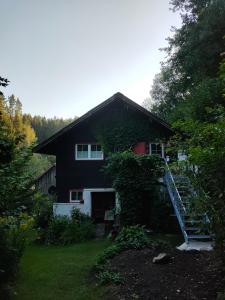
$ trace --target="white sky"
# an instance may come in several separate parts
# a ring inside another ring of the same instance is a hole
[[[6,95],[14,94],[19,97],[23,104],[23,111],[27,113],[44,115],[48,117],[68,117],[79,116],[119,91],[140,104],[148,97],[154,76],[160,69],[160,62],[166,55],[158,50],[167,45],[166,38],[171,34],[170,29],[172,25],[178,27],[181,23],[179,15],[172,13],[169,9],[169,0],[0,0],[1,51],[0,60],[0,76],[6,77],[12,82],[5,90]]]

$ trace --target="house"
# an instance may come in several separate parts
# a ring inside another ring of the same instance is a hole
[[[112,186],[112,182],[102,171],[108,151],[112,152],[121,150],[130,146],[136,154],[146,153],[150,155],[157,154],[164,158],[166,152],[165,145],[173,131],[167,123],[145,109],[122,94],[118,92],[52,136],[35,147],[34,152],[56,156],[56,179],[57,201],[54,205],[54,213],[57,215],[69,215],[73,207],[79,208],[82,212],[91,216],[97,221],[102,222],[109,211],[115,207],[118,201]]]

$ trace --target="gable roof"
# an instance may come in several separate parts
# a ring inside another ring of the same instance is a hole
[[[117,92],[112,96],[89,111],[82,116],[63,128],[44,141],[39,144],[33,148],[33,152],[38,152],[42,153],[42,149],[46,146],[54,141],[59,137],[73,128],[88,118],[111,103],[119,99],[141,112],[172,132],[174,132],[174,131],[167,122],[158,117],[154,114],[150,112],[140,105],[130,99],[121,93]]]

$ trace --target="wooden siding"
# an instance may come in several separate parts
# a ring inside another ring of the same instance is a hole
[[[103,173],[102,168],[106,160],[93,160],[95,161],[87,160],[85,161],[75,160],[75,145],[80,143],[82,144],[97,143],[95,134],[93,130],[95,123],[101,118],[111,117],[113,112],[121,113],[121,110],[128,114],[130,110],[135,111],[135,109],[126,104],[121,101],[116,101],[109,104],[108,106],[97,112],[89,118],[85,120],[77,126],[65,133],[57,139],[57,142],[52,144],[52,148],[54,144],[56,155],[56,163],[57,167],[56,174],[56,182],[58,198],[58,202],[69,202],[69,190],[73,189],[96,188],[108,188],[112,187],[112,181]],[[171,135],[171,131],[162,125],[151,119],[150,119],[145,115],[138,111],[137,114],[142,114],[143,121],[149,120],[152,136],[156,136],[161,139],[167,139]]]
[[[50,168],[36,180],[35,185],[37,189],[41,192],[45,194],[48,194],[49,188],[53,186],[56,187],[56,167],[55,165]]]

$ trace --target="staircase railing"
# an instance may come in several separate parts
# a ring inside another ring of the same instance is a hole
[[[185,241],[188,242],[188,236],[185,230],[185,224],[184,220],[185,216],[187,213],[186,209],[183,203],[180,195],[178,191],[172,174],[166,160],[165,161],[164,159],[166,168],[165,169],[165,177],[164,175],[165,180],[168,190],[174,209],[176,215],[182,232],[184,237]]]

